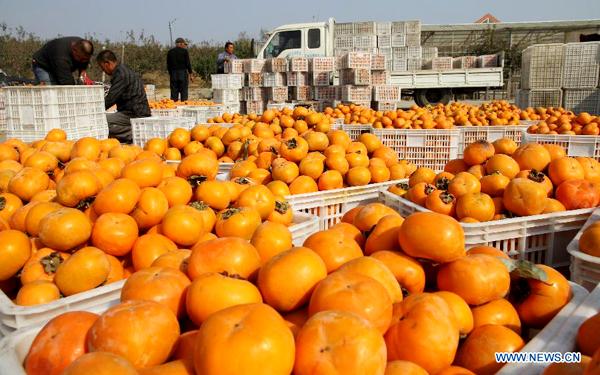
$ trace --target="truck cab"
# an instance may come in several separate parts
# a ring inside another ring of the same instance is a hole
[[[335,21],[331,19],[327,22],[323,22],[292,24],[280,26],[276,30],[268,32],[268,39],[256,56],[260,59],[278,58],[307,57],[333,56],[333,26]]]

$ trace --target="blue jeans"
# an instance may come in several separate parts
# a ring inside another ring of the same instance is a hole
[[[35,76],[35,84],[38,84],[43,83],[46,85],[57,85],[58,83],[54,75],[43,69],[39,67],[34,64],[32,67],[33,72]]]

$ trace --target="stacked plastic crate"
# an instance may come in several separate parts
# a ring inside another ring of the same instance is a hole
[[[238,79],[231,78],[231,81],[227,81],[225,85],[221,84],[222,79],[218,83],[216,88],[213,80],[213,101],[216,103],[222,104],[227,108],[227,112],[233,113],[240,112],[240,106],[241,90],[244,84],[244,76],[243,74],[244,60],[232,60],[224,63],[224,69],[226,74],[235,76]]]
[[[372,54],[361,52],[350,52],[340,57],[340,63],[339,80],[341,91],[341,98],[343,102],[350,103],[370,107],[372,98],[371,83],[371,74]],[[385,70],[385,61],[383,67]]]
[[[600,115],[600,90],[598,89],[600,65],[600,42],[589,42],[587,43],[570,43],[565,45],[565,59],[563,75],[563,106],[567,109],[574,111],[575,113],[582,112],[587,112],[594,115]]]
[[[542,44],[530,46],[523,51],[522,63],[521,88],[518,94],[517,101],[518,105],[523,108],[528,107],[558,107],[562,105],[562,82],[563,70],[565,59],[565,46],[562,44]],[[485,63],[482,58],[480,64]]]
[[[371,55],[371,83],[373,87],[372,90],[372,108],[381,111],[395,111],[397,107],[397,103],[400,99],[400,86],[391,85],[390,73],[386,69],[387,65],[386,60],[386,56],[382,55]]]
[[[420,21],[404,21],[400,22],[391,22],[391,34],[392,57],[391,70],[396,71],[419,70],[423,68],[424,62],[423,53],[425,52],[421,46],[421,28]],[[431,55],[435,54],[437,58],[437,48],[433,54],[432,50],[426,51]]]
[[[335,69],[335,58],[331,57],[315,57],[309,59],[309,74],[312,80],[313,99],[317,102],[317,106],[319,109],[323,109],[328,106],[333,107],[336,100],[341,100],[341,92],[338,86],[332,86],[332,76]]]
[[[6,139],[6,117],[5,104],[4,93],[2,89],[0,87],[0,142],[4,142]]]

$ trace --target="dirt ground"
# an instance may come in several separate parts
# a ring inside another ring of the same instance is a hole
[[[188,92],[188,96],[190,100],[203,99],[210,99],[212,96],[212,90],[210,89],[202,88],[196,85],[191,85]],[[156,90],[156,99],[159,100],[170,98],[170,87],[158,87]]]

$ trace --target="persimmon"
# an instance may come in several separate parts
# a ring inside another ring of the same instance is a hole
[[[407,217],[400,228],[399,235],[399,240],[401,247],[405,253],[413,257],[429,259],[438,262],[450,262],[465,254],[464,237],[464,231],[458,222],[454,219],[446,215],[430,212],[418,212]]]
[[[50,213],[44,216],[39,223],[38,228],[39,239],[46,245],[51,248],[60,251],[64,251],[73,249],[78,246],[83,244],[90,238],[92,230],[92,224],[89,218],[82,212],[78,210],[70,208],[61,208]]]
[[[21,199],[22,201],[27,202],[36,194],[47,189],[50,183],[50,179],[47,174],[40,170],[35,168],[25,167],[17,172],[11,179],[8,184],[8,191]]]
[[[486,140],[479,140],[471,144],[466,147],[463,153],[463,159],[466,164],[470,166],[479,165],[483,164],[496,153],[493,144]]]
[[[509,183],[504,191],[503,200],[503,204],[507,210],[519,216],[523,216],[536,215],[542,213],[546,205],[547,199],[547,192],[542,185],[531,180],[522,178],[516,178]]]
[[[46,324],[35,337],[30,347],[24,362],[24,366],[27,373],[41,373],[51,375],[57,375],[62,373],[64,369],[77,359],[87,353],[86,344],[86,338],[89,330],[98,317],[98,315],[90,312],[79,311],[75,312],[66,312],[55,317]]]
[[[294,366],[294,358],[295,348],[293,335],[282,317],[268,305],[256,303],[234,306],[217,312],[206,319],[198,332],[194,354],[194,362],[196,373],[209,375],[216,374],[237,374],[242,373],[250,375],[261,374],[290,374]],[[227,352],[227,360],[222,356]]]
[[[437,274],[437,281],[439,289],[445,291],[449,291],[455,293],[465,300],[470,305],[480,305],[484,303],[504,297],[508,293],[510,286],[510,275],[507,269],[502,262],[493,256],[478,254],[472,254],[460,258],[451,262],[441,265]]]
[[[86,247],[79,250],[61,263],[57,270],[54,278],[54,282],[58,287],[63,295],[68,296],[92,289],[104,283],[108,276],[110,271],[110,261],[104,252],[97,248],[93,247]]]
[[[512,156],[515,161],[519,164],[521,170],[530,170],[534,169],[538,171],[545,171],[551,161],[551,156],[547,149],[541,145],[532,143],[519,146]]]
[[[164,235],[177,244],[184,246],[193,246],[204,233],[204,223],[202,214],[197,209],[190,206],[182,205],[170,207],[163,219],[161,226],[162,234]]]
[[[386,354],[385,343],[380,333],[365,319],[353,313],[342,311],[336,309],[315,314],[304,324],[298,333],[296,340],[296,360],[294,364],[294,374],[302,375],[313,374],[326,364],[331,371],[342,374],[355,374],[362,373],[383,374],[386,366]],[[350,341],[346,339],[347,332],[355,332],[355,339]]]
[[[246,279],[254,280],[258,274],[261,264],[260,257],[254,246],[247,241],[237,237],[222,237],[196,245],[192,249],[192,254],[189,259],[188,274],[191,280],[193,280],[206,272],[221,273],[225,271],[230,275],[238,275]]]
[[[432,294],[442,298],[448,305],[454,314],[456,318],[459,329],[460,335],[466,335],[470,333],[474,328],[474,317],[472,311],[468,305],[461,297],[454,293],[445,291],[439,291]]]
[[[219,212],[216,218],[215,231],[218,237],[223,237],[236,236],[247,240],[251,239],[255,231],[261,223],[261,214],[256,209],[247,207],[242,207],[240,208],[230,208]]]
[[[311,249],[317,253],[323,260],[327,268],[327,272],[330,273],[338,269],[343,264],[352,259],[358,258],[363,255],[360,247],[355,240],[343,234],[342,232],[334,230],[325,230],[310,235],[305,241],[303,246]]]
[[[92,326],[89,332],[87,340],[88,349],[92,352],[110,352],[121,356],[134,366],[136,370],[164,363],[170,355],[180,335],[180,328],[175,314],[166,306],[158,302],[145,300],[129,300],[111,308],[101,315]],[[151,339],[160,336],[160,340]]]
[[[555,192],[555,196],[558,201],[563,204],[566,209],[570,210],[596,207],[600,201],[600,191],[594,188],[593,184],[586,180],[580,179],[572,179],[564,182],[558,186]]]
[[[108,213],[99,216],[92,229],[91,240],[92,244],[96,247],[111,255],[118,256],[122,256],[128,254],[132,249],[138,237],[139,230],[136,222],[133,217],[120,213]]]
[[[393,304],[401,301],[403,297],[401,288],[393,273],[389,270],[385,264],[374,257],[365,256],[351,260],[341,266],[338,270],[338,272],[352,272],[368,276],[380,282],[385,288]]]
[[[384,286],[376,280],[368,276],[348,271],[332,273],[319,283],[315,289],[310,299],[308,312],[311,317],[319,312],[329,310],[340,310],[354,313],[368,320],[377,329],[383,334],[387,331],[392,319],[392,303],[389,295]]]
[[[512,330],[519,335],[521,334],[521,322],[518,313],[512,304],[507,300],[501,297],[500,299],[494,300],[478,306],[473,306],[471,309],[474,321],[474,329],[489,324],[495,324],[504,326]]]

